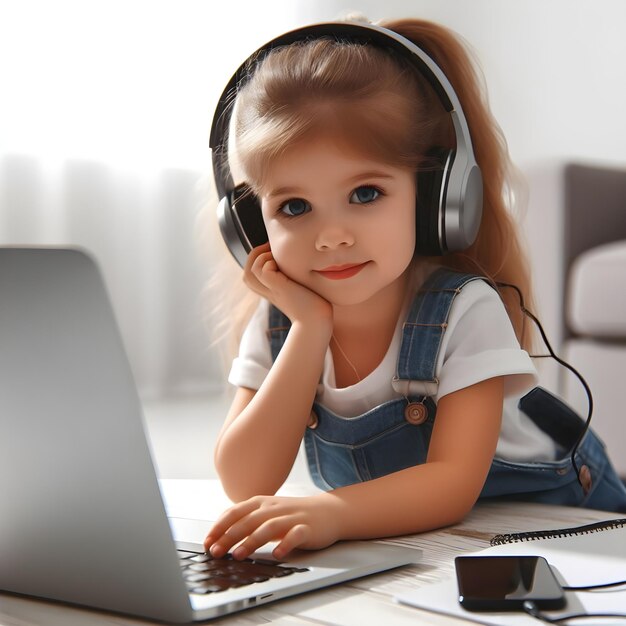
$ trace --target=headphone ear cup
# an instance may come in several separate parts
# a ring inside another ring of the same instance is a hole
[[[260,203],[247,185],[240,185],[233,190],[229,192],[221,199],[217,210],[219,227],[227,247],[240,266],[244,267],[249,252],[255,247],[269,241],[263,220]]]
[[[260,202],[257,197],[247,185],[243,184],[236,187],[231,196],[231,206],[234,213],[241,228],[241,240],[248,252],[253,248],[263,244],[268,241],[267,233],[263,219]]]
[[[417,173],[416,185],[417,189],[416,202],[416,253],[425,256],[439,256],[446,253],[444,225],[444,217],[448,175],[454,158],[454,151],[446,148],[434,147],[427,154],[424,165]]]

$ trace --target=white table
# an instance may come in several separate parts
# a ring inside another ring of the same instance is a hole
[[[260,607],[209,622],[221,626],[248,626],[271,623],[281,626],[329,625],[348,626],[415,626],[419,624],[446,626],[467,626],[468,622],[426,612],[395,603],[392,598],[396,593],[440,581],[453,575],[453,556],[487,547],[493,535],[504,532],[517,532],[550,528],[570,527],[616,516],[603,512],[553,506],[518,503],[479,504],[461,524],[431,532],[385,540],[393,544],[422,548],[423,558],[420,564],[364,578]],[[54,603],[0,594],[0,626],[127,626],[151,623],[146,621],[99,612],[85,610]],[[229,502],[216,480],[169,479],[160,481],[169,516],[197,519],[213,519]],[[309,485],[288,485],[280,491],[285,495],[303,495],[315,489]]]

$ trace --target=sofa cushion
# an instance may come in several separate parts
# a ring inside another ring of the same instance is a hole
[[[567,320],[572,332],[583,336],[605,338],[626,338],[626,241],[619,241],[593,248],[585,252],[575,259],[570,270],[568,284]]]

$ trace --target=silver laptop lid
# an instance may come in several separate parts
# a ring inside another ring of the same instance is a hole
[[[104,285],[94,262],[80,250],[56,249],[0,248],[0,503],[0,589],[182,623],[193,617],[179,565],[142,426],[140,403]]]

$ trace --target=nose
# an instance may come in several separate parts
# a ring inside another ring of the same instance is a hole
[[[337,222],[327,223],[322,225],[317,234],[315,245],[318,251],[327,251],[336,249],[342,247],[351,247],[354,243],[354,237],[351,230],[345,225]]]

